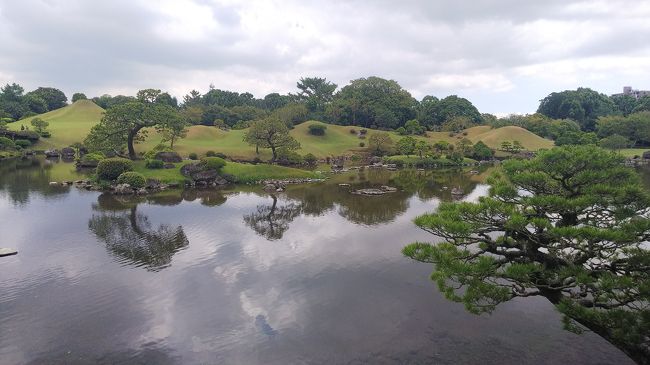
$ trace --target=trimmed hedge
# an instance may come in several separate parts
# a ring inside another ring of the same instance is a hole
[[[0,150],[3,149],[13,149],[15,148],[15,144],[11,139],[4,137],[0,137]]]
[[[190,160],[196,160],[198,159],[198,155],[196,153],[192,152],[193,153],[190,153],[188,157],[189,157]]]
[[[129,171],[130,172],[125,172],[119,175],[117,179],[117,184],[129,184],[131,188],[138,189],[143,188],[146,184],[146,178],[141,174],[137,172]]]
[[[223,159],[219,157],[205,157],[201,159],[201,164],[204,170],[215,170],[219,171],[226,165],[226,161]]]
[[[164,163],[162,160],[154,159],[148,159],[150,160],[146,160],[145,165],[146,168],[151,169],[160,169],[164,167]]]
[[[122,173],[134,170],[133,169],[133,163],[131,160],[123,158],[107,158],[100,161],[97,166],[96,172],[98,177],[103,180],[114,180],[118,178]]]
[[[15,141],[15,145],[24,148],[30,147],[32,144],[29,140],[19,139]]]

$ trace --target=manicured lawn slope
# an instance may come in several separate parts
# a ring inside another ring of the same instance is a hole
[[[35,147],[40,149],[57,148],[66,147],[76,142],[83,142],[90,130],[92,126],[99,122],[103,114],[104,110],[89,100],[79,100],[71,105],[39,115],[31,117],[9,124],[9,129],[16,130],[20,130],[21,124],[33,129],[30,122],[33,118],[38,117],[50,123],[48,129],[52,135],[50,138],[42,138]]]
[[[43,138],[35,147],[41,149],[66,147],[76,142],[82,142],[94,124],[98,123],[104,110],[89,100],[81,100],[63,108],[37,116],[50,123],[49,129],[52,134],[51,138]],[[187,137],[176,142],[174,149],[183,156],[188,156],[192,152],[203,155],[210,150],[223,153],[235,159],[252,159],[256,157],[255,148],[242,141],[246,130],[235,130],[225,131],[209,126],[190,126]],[[366,139],[359,139],[356,134],[350,133],[351,128],[358,131],[360,127],[350,126],[328,125],[324,136],[309,135],[308,128],[310,124],[325,124],[317,121],[307,121],[296,126],[290,133],[301,145],[300,154],[311,153],[320,158],[358,152],[365,150],[358,145],[361,141],[368,146],[368,137],[376,131],[368,130]],[[488,126],[477,126],[466,129],[463,133],[450,136],[448,132],[428,132],[426,137],[415,136],[419,139],[423,139],[431,144],[441,140],[454,143],[463,138],[468,138],[473,142],[482,141],[492,148],[498,149],[503,141],[512,141],[517,140],[528,150],[553,147],[553,142],[538,136],[522,128],[510,126],[494,129]],[[155,130],[151,129],[145,142],[135,146],[139,152],[146,152],[161,142],[161,137]],[[10,124],[9,128],[17,130],[23,125],[29,125],[32,117]],[[268,160],[271,156],[270,150],[261,149],[259,157],[263,160]],[[388,132],[395,142],[403,137],[396,133]]]

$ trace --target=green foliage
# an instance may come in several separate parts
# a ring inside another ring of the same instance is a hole
[[[226,167],[226,161],[223,159],[219,157],[205,157],[203,158],[202,158],[200,163],[205,170],[213,170],[220,171],[225,165]]]
[[[209,157],[214,157],[216,156],[216,152],[212,150],[210,150],[206,152],[206,156]]]
[[[316,136],[321,136],[325,135],[325,132],[327,128],[327,126],[322,124],[310,124],[308,127],[309,133]]]
[[[80,100],[87,100],[87,98],[85,94],[83,93],[74,93],[71,100],[73,103]]]
[[[182,119],[176,110],[171,106],[161,103],[151,102],[158,94],[148,89],[139,91],[139,100],[113,106],[107,110],[100,122],[92,128],[84,143],[94,151],[111,152],[120,152],[127,148],[130,159],[135,159],[136,155],[134,143],[144,140],[147,134],[145,128],[154,127],[161,132],[182,124]]]
[[[334,92],[338,85],[328,81],[324,78],[314,77],[308,77],[306,78],[302,78],[297,82],[297,86],[300,91],[298,95],[299,99],[304,102],[307,108],[314,118],[318,118],[322,116],[325,111],[325,107],[332,101]]]
[[[303,159],[306,165],[311,166],[313,166],[317,164],[318,160],[316,156],[310,153],[304,155]]]
[[[123,173],[118,176],[117,181],[118,184],[129,184],[131,188],[138,189],[143,188],[146,184],[146,178],[141,174],[137,172],[132,171],[128,171]]]
[[[289,150],[295,150],[301,147],[300,145],[293,137],[289,135],[289,130],[285,123],[277,119],[269,118],[253,123],[249,131],[244,136],[244,141],[257,148],[271,148],[274,162],[277,158],[277,149],[282,148]]]
[[[419,105],[418,119],[423,126],[431,130],[438,130],[445,126],[446,130],[460,130],[476,124],[483,124],[483,117],[475,106],[468,100],[455,95],[451,95],[441,100],[431,96],[426,96]],[[461,125],[466,125],[466,127],[461,127]]]
[[[15,144],[11,139],[4,137],[0,137],[0,150],[4,150],[13,149],[15,148]]]
[[[600,140],[599,145],[603,148],[614,150],[618,150],[630,147],[631,143],[630,140],[623,136],[617,134],[613,134]]]
[[[42,135],[43,133],[49,125],[49,123],[39,118],[35,118],[30,121],[31,125],[35,128],[36,132]]]
[[[595,123],[598,117],[614,114],[616,107],[614,103],[605,95],[597,92],[588,88],[579,88],[576,90],[569,90],[552,93],[542,100],[537,112],[552,118],[559,119],[571,119],[577,122],[583,131],[593,131],[595,128]]]
[[[277,154],[277,163],[281,165],[288,166],[294,166],[303,165],[304,161],[303,157],[293,150],[289,150],[284,148],[279,148]]]
[[[90,154],[85,154],[81,159],[81,161],[87,164],[91,164],[98,165],[98,163],[104,159],[105,159],[105,156],[101,153],[88,153]]]
[[[96,172],[99,179],[104,180],[114,180],[118,178],[122,173],[134,170],[133,169],[133,163],[131,160],[123,158],[107,158],[100,161],[97,166]]]
[[[596,129],[598,137],[603,138],[615,135],[620,135],[628,139],[632,146],[646,146],[650,144],[650,111],[643,111],[631,114],[627,116],[610,116],[602,117],[597,120]]]
[[[371,152],[372,153],[377,156],[382,156],[389,153],[392,149],[393,142],[390,136],[387,132],[375,132],[370,135],[368,142],[368,147]]]
[[[190,160],[197,160],[198,158],[198,157],[197,153],[191,152],[188,156]]]
[[[355,79],[348,85],[342,88],[335,96],[332,102],[327,108],[327,116],[333,123],[343,125],[359,125],[367,128],[373,126],[383,129],[393,129],[403,125],[406,121],[414,118],[417,101],[394,80],[387,80],[377,77]]]
[[[67,98],[64,93],[60,90],[54,88],[48,87],[40,87],[26,94],[26,96],[32,96],[37,97],[45,101],[47,107],[47,111],[58,109],[63,107],[67,105]]]
[[[16,141],[14,142],[16,146],[20,146],[22,148],[26,148],[31,146],[32,144],[29,140],[19,139],[18,140],[14,140]]]
[[[415,148],[417,141],[412,137],[409,136],[401,138],[396,145],[396,149],[399,154],[408,155],[406,156],[413,154],[415,150]]]
[[[164,161],[156,159],[147,159],[145,163],[145,167],[149,169],[160,169],[164,167]]]
[[[155,156],[160,152],[173,152],[171,148],[170,147],[162,143],[155,146],[150,150],[145,153],[143,157],[146,159],[155,159]]]
[[[473,147],[471,156],[472,158],[480,161],[484,160],[488,160],[492,158],[495,152],[491,149],[481,141],[478,141]]]
[[[498,304],[519,297],[541,296],[546,298],[566,316],[565,326],[576,329],[576,323],[597,333],[638,361],[648,358],[648,329],[650,325],[650,253],[644,243],[650,233],[650,220],[647,216],[650,198],[641,185],[635,171],[622,165],[623,157],[591,145],[558,147],[540,152],[533,160],[509,160],[488,180],[491,186],[489,196],[480,198],[478,202],[441,203],[437,212],[416,217],[415,224],[444,241],[434,244],[415,242],[404,248],[403,254],[416,260],[435,264],[431,277],[448,299],[461,302],[473,313],[491,312]]]

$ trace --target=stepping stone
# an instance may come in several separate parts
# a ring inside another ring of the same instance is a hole
[[[9,248],[0,248],[0,257],[7,256],[16,255],[18,252],[19,251]]]

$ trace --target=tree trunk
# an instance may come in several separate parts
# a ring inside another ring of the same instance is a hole
[[[127,143],[129,157],[131,160],[135,160],[137,156],[134,147],[134,140],[137,135],[138,132],[144,127],[143,125],[139,125],[130,130],[128,134]]]
[[[276,152],[276,147],[272,146],[271,146],[272,154],[272,162],[275,162],[277,157]]]

